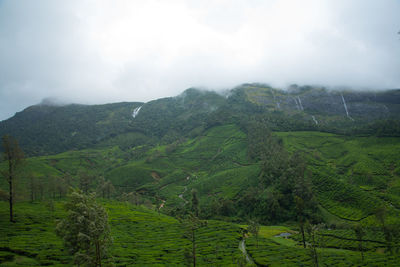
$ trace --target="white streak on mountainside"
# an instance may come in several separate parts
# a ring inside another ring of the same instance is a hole
[[[142,107],[143,106],[138,106],[140,107],[137,107],[134,109],[132,115],[134,119],[137,115],[138,115],[140,110]]]
[[[343,102],[347,117],[354,121],[354,119],[349,116],[348,108],[347,107],[345,100],[342,93],[341,92],[341,97]]]

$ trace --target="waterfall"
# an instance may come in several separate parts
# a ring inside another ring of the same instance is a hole
[[[134,119],[138,114],[140,110],[142,107],[143,106],[138,106],[140,107],[137,107],[134,109],[132,115]]]
[[[312,118],[316,125],[318,125],[318,121],[316,119],[314,115],[312,115]]]
[[[301,100],[299,96],[297,96],[297,97],[301,110],[304,110],[304,108],[303,108]]]
[[[273,90],[271,87],[270,91],[271,89],[271,94],[272,94],[274,102],[275,102],[278,109],[280,109],[280,105],[278,101],[277,101]]]
[[[341,92],[341,96],[343,103],[346,113],[347,117],[354,121],[354,119],[352,119],[349,115],[348,109],[344,98],[342,93]]]
[[[297,101],[297,98],[293,97],[292,97],[296,104],[297,109],[300,110],[301,110],[301,109]]]

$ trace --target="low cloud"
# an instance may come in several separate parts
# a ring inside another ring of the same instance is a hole
[[[196,86],[222,90],[246,82],[261,82],[280,87],[293,83],[380,89],[400,87],[400,45],[399,24],[400,2],[396,0],[379,1],[367,0],[332,0],[328,1],[312,0],[301,1],[291,0],[270,1],[248,0],[165,1],[151,0],[146,1],[110,0],[40,0],[36,1],[12,0],[0,0],[0,119],[5,119],[18,111],[47,97],[57,98],[64,102],[101,103],[120,101],[146,101],[156,98],[176,95],[188,87]]]

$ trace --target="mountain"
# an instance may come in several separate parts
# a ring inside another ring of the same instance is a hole
[[[188,89],[178,96],[155,100],[147,103],[135,102],[128,102],[100,105],[53,105],[49,101],[27,108],[10,119],[0,122],[0,135],[9,134],[17,138],[28,155],[43,155],[63,152],[68,150],[117,145],[127,148],[145,144],[170,143],[182,137],[195,135],[212,126],[228,122],[237,123],[255,115],[265,116],[272,130],[314,130],[348,134],[352,133],[361,134],[399,135],[400,129],[398,121],[400,117],[400,90],[392,90],[371,92],[353,91],[335,91],[322,88],[306,86],[301,87],[294,85],[285,91],[258,84],[245,84],[227,92],[225,96],[209,91],[204,91],[193,88]]]
[[[52,154],[75,149],[79,149],[118,143],[118,144],[129,143],[128,146],[150,143],[154,143],[161,140],[167,141],[175,136],[177,131],[181,133],[186,133],[199,125],[203,120],[204,115],[218,108],[225,98],[213,92],[204,92],[193,89],[188,89],[179,96],[161,99],[146,103],[134,102],[128,102],[100,105],[81,105],[73,104],[61,106],[42,104],[29,107],[7,120],[0,122],[0,135],[10,134],[18,140],[28,155],[37,155]],[[133,115],[136,109],[137,114]]]
[[[17,138],[27,155],[15,187],[17,206],[17,216],[22,222],[9,230],[4,226],[4,237],[0,238],[0,260],[23,255],[28,263],[68,264],[68,259],[64,259],[49,221],[62,216],[61,206],[69,186],[82,188],[87,183],[87,190],[96,192],[110,210],[113,236],[119,242],[114,247],[113,253],[118,265],[152,262],[159,264],[174,264],[183,260],[188,245],[181,220],[191,211],[192,192],[196,192],[200,203],[199,216],[210,223],[199,235],[199,265],[212,265],[209,255],[215,254],[215,263],[226,265],[237,264],[238,244],[245,251],[244,241],[239,236],[249,236],[245,224],[254,219],[263,225],[258,239],[252,234],[246,240],[248,255],[258,266],[273,265],[284,261],[289,266],[312,265],[309,248],[302,248],[301,227],[312,227],[318,233],[315,240],[306,234],[307,243],[317,246],[324,263],[334,265],[358,265],[359,238],[353,228],[360,225],[365,231],[363,243],[365,254],[364,265],[381,266],[393,266],[400,260],[398,255],[389,255],[389,251],[400,244],[400,161],[398,155],[400,148],[400,90],[372,91],[329,90],[325,88],[293,85],[287,90],[280,90],[261,84],[244,84],[222,94],[190,88],[177,96],[146,102],[118,103],[102,105],[54,105],[50,102],[30,107],[0,124],[0,134],[7,133]],[[35,244],[19,242],[32,237],[29,233],[31,222],[52,238],[52,250],[39,248]],[[0,178],[0,199],[6,199],[7,181]],[[56,213],[52,214],[48,208],[56,201]],[[43,222],[31,209],[47,217]],[[292,235],[288,240],[276,235],[281,233]],[[222,234],[224,253],[218,246]],[[152,233],[165,233],[160,240]],[[0,171],[7,166],[4,161],[0,163]],[[165,215],[160,215],[148,209],[156,209]],[[6,214],[4,202],[0,211]],[[160,249],[151,249],[156,242]],[[0,224],[7,225],[5,218]]]

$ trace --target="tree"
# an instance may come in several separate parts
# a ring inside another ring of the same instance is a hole
[[[59,199],[60,198],[66,195],[68,188],[66,183],[64,179],[59,177],[57,177],[56,180],[56,186],[55,188],[58,194]]]
[[[113,194],[115,192],[115,188],[111,182],[112,181],[107,181],[104,186],[104,189],[106,193],[107,198],[109,199],[112,193]]]
[[[3,174],[6,178],[9,184],[9,212],[10,222],[14,222],[13,206],[14,196],[14,184],[17,174],[18,168],[22,162],[24,155],[17,142],[13,137],[6,135],[2,137],[3,149],[4,149],[3,156],[4,160],[8,163],[8,168]]]
[[[319,265],[318,260],[318,256],[316,248],[317,244],[316,243],[315,237],[317,233],[318,229],[318,227],[317,225],[313,225],[308,222],[306,224],[306,228],[307,232],[309,235],[310,243],[310,247],[309,245],[311,257],[313,261],[313,265],[316,267],[320,266]]]
[[[198,218],[199,208],[199,201],[197,197],[197,192],[194,188],[192,191],[191,207],[192,211],[185,220],[184,225],[187,231],[186,230],[185,237],[187,238],[191,241],[192,245],[192,250],[190,251],[186,251],[185,254],[185,258],[189,261],[187,262],[192,263],[193,267],[197,266],[196,265],[196,231],[200,228],[206,225],[207,223],[206,221],[202,221]]]
[[[70,254],[74,255],[74,260],[76,264],[86,264],[90,266],[101,266],[102,262],[102,259],[107,257],[107,248],[111,242],[110,230],[108,222],[108,215],[105,209],[95,201],[95,194],[86,195],[79,190],[73,190],[65,207],[68,213],[67,217],[59,222],[57,225],[56,230],[57,235],[63,238],[65,246],[69,249]]]
[[[105,199],[105,195],[106,191],[105,192],[104,187],[106,182],[103,176],[100,176],[98,179],[98,183],[96,191],[97,191],[98,195],[101,195],[103,199],[104,197]]]
[[[185,235],[186,238],[191,242],[192,246],[192,250],[187,250],[185,253],[185,257],[189,264],[191,264],[195,267],[197,258],[196,255],[196,247],[197,249],[196,241],[197,243],[196,236],[196,232],[198,229],[207,225],[207,221],[203,221],[201,220],[196,216],[193,213],[189,214],[189,215],[184,222],[184,226],[186,230]]]
[[[29,176],[30,178],[29,187],[30,195],[30,199],[32,203],[35,199],[37,186],[36,177],[34,175],[30,174]]]
[[[359,242],[359,250],[361,254],[362,262],[364,261],[363,246],[362,242],[364,237],[366,233],[364,229],[361,224],[358,224],[354,227],[354,231],[357,238]]]
[[[297,213],[297,217],[300,229],[302,236],[303,247],[306,248],[305,233],[304,228],[305,222],[304,209],[305,207],[304,202],[302,198],[298,196],[295,196],[296,209]]]
[[[140,203],[141,205],[143,202],[140,194],[136,192],[128,192],[130,193],[123,192],[118,199],[121,201],[126,202],[130,202],[128,203],[135,204],[137,207]]]
[[[387,225],[386,222],[388,210],[387,210],[386,206],[379,206],[375,211],[375,216],[381,225],[381,228],[384,235],[387,251],[391,254],[393,253],[392,248],[393,236],[393,232],[390,226]]]
[[[67,188],[70,188],[72,185],[72,177],[68,172],[63,175],[63,179],[65,183]]]
[[[37,188],[40,194],[40,200],[44,199],[43,198],[44,192],[44,188],[43,177],[40,178],[42,179],[38,179],[37,184]]]
[[[111,194],[115,192],[115,188],[111,182],[112,181],[106,181],[103,176],[100,176],[99,178],[97,190],[98,193],[101,194],[102,198],[110,198]]]
[[[258,222],[254,220],[251,220],[248,227],[248,231],[256,238],[257,249],[258,247],[258,238],[259,234],[260,226]]]
[[[194,215],[194,216],[198,217],[199,215],[199,201],[197,195],[197,190],[193,189],[191,193],[192,193],[191,206],[192,211]]]
[[[48,192],[49,198],[51,198],[55,199],[56,195],[56,188],[57,184],[56,177],[52,175],[47,175],[48,187]]]
[[[155,197],[155,209],[157,210],[158,214],[159,216],[160,214],[160,210],[162,206],[162,199],[160,197],[158,193],[157,193]]]
[[[83,171],[82,170],[79,174],[79,187],[83,192],[83,193],[87,194],[89,190],[89,188],[92,182],[92,176],[90,176],[87,172]]]
[[[306,248],[305,233],[305,229],[304,229],[306,220],[313,219],[310,217],[314,217],[317,212],[317,206],[312,189],[312,184],[309,178],[311,175],[310,171],[306,176],[306,163],[303,156],[297,153],[295,153],[290,159],[290,164],[291,168],[294,186],[293,191],[293,195],[295,206],[296,215],[302,237],[303,248]]]
[[[134,192],[133,195],[133,200],[135,205],[138,206],[141,202],[141,196],[138,192]]]

